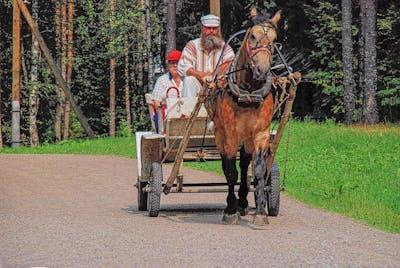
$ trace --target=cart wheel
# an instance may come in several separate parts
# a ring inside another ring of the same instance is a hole
[[[147,182],[142,182],[138,181],[137,185],[138,191],[138,210],[141,211],[146,211],[147,209],[147,204],[148,194],[145,190],[144,192],[143,189],[147,184]]]
[[[279,212],[280,198],[280,179],[279,168],[277,162],[273,162],[270,175],[267,181],[267,192],[266,194],[268,210],[268,215],[271,216],[277,216]]]
[[[148,199],[147,200],[148,208],[147,206],[148,215],[151,217],[157,217],[159,213],[160,207],[160,199],[163,175],[162,174],[162,168],[161,163],[157,162],[153,162],[152,165],[152,179],[150,182],[151,191],[147,194]]]

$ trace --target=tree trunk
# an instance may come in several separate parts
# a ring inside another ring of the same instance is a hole
[[[69,88],[71,88],[72,83],[71,82],[72,73],[73,67],[73,24],[74,4],[74,0],[68,0],[68,14],[67,37],[67,60],[66,81]],[[70,113],[71,107],[70,103],[66,98],[65,102],[64,119],[64,130],[63,137],[64,141],[69,139],[70,119]]]
[[[56,37],[56,43],[59,42],[60,52],[60,58],[59,65],[61,70],[61,74],[64,81],[66,80],[65,56],[66,46],[66,0],[59,0],[59,11],[56,10],[56,14],[58,12],[59,16],[56,15],[56,25],[59,26],[59,33]],[[62,119],[64,111],[64,95],[61,88],[57,88],[57,100],[55,120],[55,134],[56,142],[61,141],[62,137]]]
[[[140,92],[144,92],[144,68],[145,70],[144,63],[144,59],[145,55],[144,47],[143,43],[145,39],[145,35],[144,33],[146,29],[143,25],[144,24],[140,24],[137,28],[137,38],[138,42],[137,45],[137,52],[136,56],[137,60],[137,82]],[[144,11],[144,0],[140,0],[140,4],[139,9]]]
[[[137,41],[137,46],[135,50],[135,63],[136,61],[135,71],[134,75],[136,75],[136,89],[134,95],[136,96],[135,101],[133,108],[133,121],[141,121],[142,112],[142,108],[141,101],[142,95],[146,92],[145,87],[144,79],[145,59],[146,57],[145,52],[145,48],[144,44],[146,35],[145,34],[146,29],[143,24],[139,24],[136,28],[136,32],[138,43]],[[138,4],[138,9],[144,13],[145,5],[144,0],[140,0]],[[144,21],[145,17],[141,16],[139,21]]]
[[[152,25],[150,13],[151,9],[150,2],[150,0],[146,0],[146,26],[147,44],[147,48],[148,56],[147,54],[148,66],[148,93],[152,90],[154,82],[154,62],[152,50]]]
[[[125,64],[124,77],[125,75],[125,101],[126,117],[127,125],[131,130],[131,122],[132,124],[131,118],[130,99],[130,85],[129,80],[130,82],[129,71],[129,39],[128,34],[125,34],[124,44]]]
[[[344,123],[347,125],[351,125],[354,120],[355,103],[354,84],[353,61],[353,54],[352,31],[352,0],[342,0],[342,46],[343,68],[344,78],[343,83],[344,93],[345,115],[345,119]]]
[[[358,69],[358,91],[360,95],[358,98],[363,99],[364,90],[365,86],[365,75],[364,71],[365,61],[365,39],[364,41],[365,35],[365,12],[364,1],[360,0],[360,12],[359,16],[360,24],[360,30],[358,34],[358,48],[359,52]]]
[[[36,147],[40,144],[37,126],[37,115],[39,106],[38,89],[39,66],[40,54],[40,50],[38,42],[32,33],[32,41],[31,54],[32,52],[31,67],[30,77],[31,85],[31,89],[29,97],[29,123],[30,143],[31,147]],[[39,16],[38,15],[38,0],[32,0],[32,18],[37,21]]]
[[[13,69],[12,78],[12,147],[19,147],[20,143],[20,82],[21,60],[21,56],[20,51],[21,47],[21,18],[20,11],[18,3],[14,1],[13,8],[13,54],[12,71]]]
[[[3,148],[2,128],[2,69],[1,65],[2,61],[2,57],[0,53],[0,149]],[[0,22],[1,24],[1,20]],[[0,28],[1,30],[1,26]]]
[[[318,121],[322,119],[323,118],[323,114],[321,109],[322,105],[322,103],[321,90],[315,88],[312,94],[312,98],[313,114],[313,118],[318,120]]]
[[[376,0],[363,0],[365,7],[365,75],[365,84],[363,104],[363,120],[365,124],[375,124],[379,121],[376,98],[377,88],[377,77],[376,58],[377,54],[376,47],[376,34],[377,36],[376,27],[376,13],[377,11]]]
[[[167,32],[166,56],[167,56],[169,52],[176,49],[176,0],[168,0],[167,17],[167,26],[166,24]]]
[[[28,84],[28,73],[26,63],[25,53],[24,42],[23,43],[21,39],[20,52],[21,50],[21,67],[22,73],[21,80],[23,85],[26,84]]]
[[[109,89],[110,95],[110,112],[109,133],[111,137],[115,137],[115,123],[116,125],[115,118],[115,68],[116,62],[115,64],[114,53],[113,45],[112,43],[114,39],[112,33],[111,35],[110,48],[111,52],[110,65],[110,85]],[[111,10],[110,27],[111,31],[113,31],[115,22],[115,0],[110,0],[110,12]]]

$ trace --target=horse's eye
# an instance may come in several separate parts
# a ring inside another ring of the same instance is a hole
[[[254,39],[255,41],[255,38],[253,34],[251,33],[250,32],[248,39],[249,37],[249,40],[253,41]]]

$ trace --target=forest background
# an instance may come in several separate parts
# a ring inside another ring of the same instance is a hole
[[[30,0],[25,2],[32,15],[37,21],[41,33],[71,90],[74,98],[97,136],[129,135],[132,131],[147,130],[150,124],[144,94],[150,92],[158,75],[165,71],[165,55],[171,49],[170,32],[171,21],[176,20],[176,39],[173,46],[180,51],[189,40],[198,37],[200,30],[200,16],[209,13],[209,1],[195,0],[191,1],[173,0],[154,1],[146,0],[133,1],[121,0],[95,1],[91,0]],[[303,71],[304,81],[300,84],[294,107],[294,118],[311,118],[318,120],[332,119],[339,123],[352,124],[356,123],[371,124],[382,122],[398,123],[400,119],[400,24],[400,2],[395,0],[365,0],[319,1],[311,0],[279,1],[221,0],[222,35],[226,40],[232,34],[245,27],[251,7],[255,6],[265,13],[273,13],[280,8],[283,16],[278,28],[278,41],[295,70]],[[87,136],[62,91],[57,86],[53,75],[37,45],[25,20],[22,20],[21,41],[21,141],[23,145],[31,146]],[[12,52],[13,1],[0,0],[0,146],[10,146],[12,139]],[[168,9],[173,4],[177,15],[172,17]],[[240,43],[236,42],[232,45],[237,48]]]

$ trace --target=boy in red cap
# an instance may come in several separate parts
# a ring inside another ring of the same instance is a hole
[[[178,98],[178,90],[181,95],[182,82],[177,69],[178,62],[181,56],[181,52],[177,50],[173,50],[168,54],[167,58],[167,62],[168,72],[160,76],[157,80],[155,84],[154,88],[152,92],[152,98],[155,108],[160,107],[161,103],[167,96],[167,90],[168,92],[168,97],[173,97]],[[167,89],[171,88],[171,90]]]

